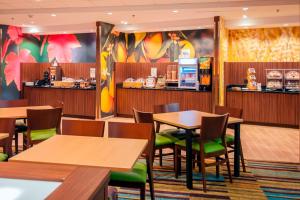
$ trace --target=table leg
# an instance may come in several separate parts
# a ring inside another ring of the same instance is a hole
[[[192,161],[193,157],[192,152],[192,131],[190,130],[186,130],[186,182],[188,190],[193,188],[193,174]]]
[[[240,125],[238,122],[236,125],[235,123],[234,130],[234,139],[235,137],[234,144],[234,175],[235,177],[239,177],[240,175],[240,140],[241,142],[240,137]]]

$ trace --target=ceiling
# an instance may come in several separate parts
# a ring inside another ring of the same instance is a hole
[[[95,32],[95,21],[101,21],[111,23],[116,25],[119,31],[130,32],[155,31],[179,30],[190,29],[197,29],[213,27],[213,16],[222,16],[225,20],[226,27],[230,29],[259,27],[300,26],[300,0],[145,0],[41,0],[0,0],[0,24],[5,24],[21,26],[25,32],[54,33],[62,33]],[[249,10],[242,10],[246,8]]]

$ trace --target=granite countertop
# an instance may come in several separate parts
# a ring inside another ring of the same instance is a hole
[[[281,90],[274,90],[266,89],[266,87],[262,87],[262,90],[261,91],[255,90],[232,90],[232,87],[239,87],[246,88],[246,86],[242,85],[229,85],[231,86],[227,86],[227,92],[251,92],[268,93],[275,93],[292,94],[299,94],[300,92],[300,91],[292,91],[283,89]]]
[[[55,89],[64,89],[79,90],[96,90],[96,87],[81,88],[72,87],[72,88],[57,87],[51,86],[38,86],[34,85],[36,86],[31,86],[25,85],[25,87],[40,88]]]

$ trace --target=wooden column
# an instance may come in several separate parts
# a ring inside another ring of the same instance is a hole
[[[99,119],[100,117],[100,106],[101,104],[100,99],[100,95],[99,95],[101,91],[101,79],[100,81],[101,73],[101,57],[100,59],[101,51],[101,40],[100,42],[101,34],[101,25],[100,27],[101,22],[96,22],[96,109],[96,119]]]
[[[220,16],[215,16],[214,19],[214,61],[213,68],[212,87],[212,108],[213,112],[214,110],[215,105],[218,105],[219,99],[219,64],[220,60],[219,59],[220,39]]]

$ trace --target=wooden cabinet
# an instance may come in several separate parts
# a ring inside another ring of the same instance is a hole
[[[132,116],[132,107],[142,111],[149,112],[153,112],[154,105],[164,104],[171,103],[180,103],[181,110],[198,110],[207,112],[211,112],[212,109],[211,104],[211,92],[188,91],[186,90],[182,91],[157,89],[159,90],[151,89],[137,89],[117,88],[117,97],[116,110],[118,116]]]
[[[25,86],[23,93],[24,98],[29,99],[29,105],[55,105],[59,101],[63,102],[64,104],[63,112],[65,116],[85,117],[90,118],[95,118],[96,102],[96,90],[71,89],[63,88],[43,88],[29,87]]]
[[[247,122],[252,122],[266,124],[270,124],[290,126],[299,126],[300,104],[300,99],[299,94],[281,93],[255,92],[234,92],[228,91],[226,94],[226,105],[229,107],[235,107],[243,109],[243,119]]]

